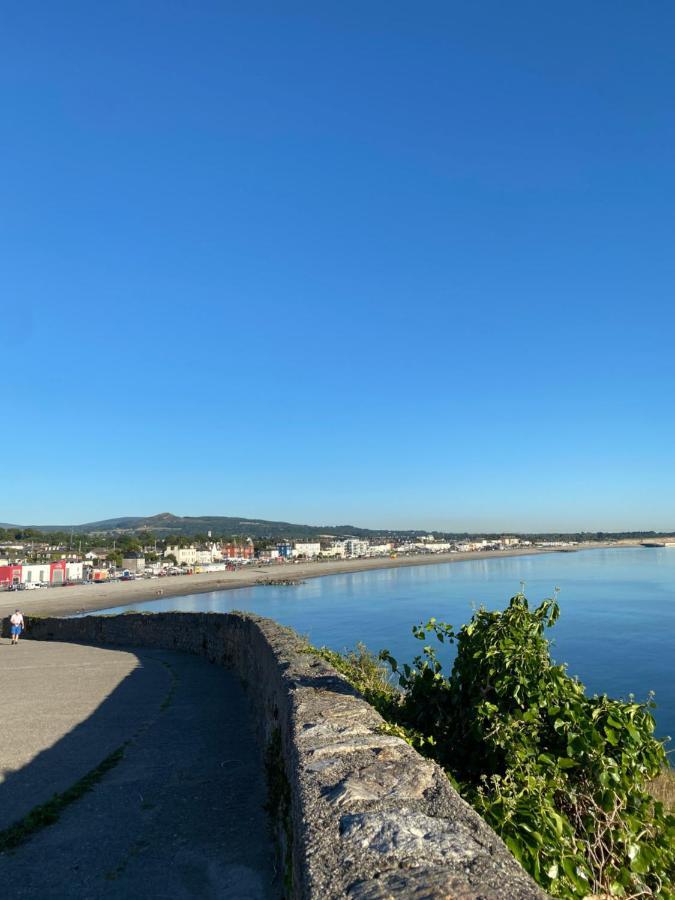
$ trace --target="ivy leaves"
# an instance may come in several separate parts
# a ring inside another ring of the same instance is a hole
[[[604,695],[587,697],[582,684],[551,660],[545,633],[559,619],[560,606],[554,597],[531,609],[523,593],[514,596],[504,611],[477,610],[469,623],[458,630],[433,618],[412,628],[415,637],[426,644],[411,664],[401,665],[385,650],[380,655],[396,675],[402,692],[399,702],[389,704],[386,714],[419,750],[441,762],[465,795],[499,833],[525,868],[554,896],[673,897],[675,820],[645,792],[646,783],[660,771],[666,760],[663,744],[654,739],[653,698],[644,703],[618,701]],[[429,638],[457,645],[457,655],[450,674],[446,675]]]

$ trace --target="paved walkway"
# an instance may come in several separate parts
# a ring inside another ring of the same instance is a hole
[[[64,810],[58,822],[41,830],[15,849],[0,854],[0,878],[3,898],[137,898],[259,900],[279,897],[280,890],[274,874],[273,851],[264,805],[266,797],[262,761],[252,731],[246,698],[233,675],[196,657],[166,651],[144,650],[122,651],[60,643],[22,641],[14,648],[0,639],[0,688],[5,714],[0,736],[0,830],[8,827],[38,805],[72,785],[125,742],[124,756],[94,788]]]

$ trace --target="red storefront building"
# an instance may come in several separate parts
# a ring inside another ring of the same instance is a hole
[[[0,566],[0,589],[6,589],[21,582],[21,565],[8,565],[4,566]]]
[[[37,569],[36,565],[23,567],[21,564],[14,564],[0,567],[0,590],[6,589],[24,582],[27,580],[37,580],[37,576],[33,579],[24,577],[24,569]],[[58,561],[45,564],[39,567],[46,577],[48,571],[49,581],[50,585],[63,585],[66,581],[66,560],[60,560]]]

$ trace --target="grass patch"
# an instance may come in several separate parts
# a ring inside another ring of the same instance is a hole
[[[174,669],[170,664],[163,660],[160,660],[161,664],[166,668],[169,673],[172,680],[171,685],[165,697],[160,705],[160,712],[165,711],[173,702],[178,686],[178,678]]]
[[[128,741],[107,756],[95,769],[89,772],[64,792],[55,794],[49,801],[34,808],[25,817],[6,829],[0,832],[0,852],[12,850],[43,828],[55,823],[66,808],[92,789],[112,769],[123,759]]]
[[[326,661],[342,675],[380,712],[400,702],[401,694],[395,685],[390,668],[371,653],[363,643],[358,643],[355,649],[341,653],[331,650],[325,646],[318,648],[308,645],[305,652],[318,656]]]

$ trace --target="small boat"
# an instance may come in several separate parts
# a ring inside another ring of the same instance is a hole
[[[649,541],[640,542],[642,547],[651,548],[662,548],[666,546],[665,542]]]

